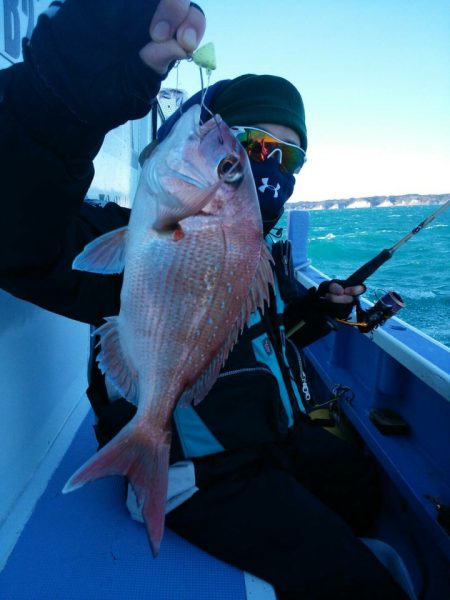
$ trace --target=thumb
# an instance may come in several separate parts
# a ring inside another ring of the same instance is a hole
[[[156,72],[160,74],[166,74],[171,64],[175,61],[184,59],[188,57],[188,55],[181,47],[175,39],[172,39],[165,42],[158,43],[156,42],[150,42],[139,51],[139,55],[145,64],[150,67]]]

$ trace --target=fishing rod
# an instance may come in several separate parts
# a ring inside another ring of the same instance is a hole
[[[362,284],[366,279],[370,276],[382,265],[388,260],[389,260],[396,251],[399,248],[424,228],[440,214],[445,210],[450,207],[450,200],[449,200],[437,209],[426,218],[411,231],[390,248],[384,249],[377,255],[363,265],[347,278],[342,285],[344,288]]]
[[[358,326],[359,332],[366,333],[385,323],[385,321],[396,314],[399,310],[405,306],[402,297],[396,292],[391,290],[385,293],[373,306],[366,310],[362,308],[358,296],[355,300],[356,306],[356,322],[342,319],[335,319],[346,325]],[[450,200],[433,212],[413,229],[390,248],[384,249],[377,255],[359,268],[341,284],[344,288],[362,284],[368,278],[382,265],[405,243],[424,228],[440,214],[445,210],[450,207]]]

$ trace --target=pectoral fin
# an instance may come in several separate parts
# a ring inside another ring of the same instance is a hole
[[[75,259],[72,265],[73,269],[103,274],[117,274],[123,271],[125,263],[125,250],[128,227],[126,226],[104,234],[87,245],[84,249]]]
[[[162,231],[173,228],[182,220],[200,213],[210,201],[217,189],[223,183],[219,181],[210,186],[202,188],[198,187],[198,182],[194,179],[191,180],[182,174],[179,174],[179,178],[187,182],[192,184],[192,189],[184,193],[183,198],[183,202],[173,201],[171,204],[166,198],[166,203],[161,203],[158,207],[155,219],[151,226],[158,231]]]

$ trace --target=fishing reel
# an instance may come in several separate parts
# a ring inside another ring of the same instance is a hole
[[[359,298],[356,298],[356,322],[337,319],[340,323],[348,325],[356,326],[361,333],[368,333],[382,325],[390,318],[398,313],[405,305],[403,300],[397,292],[391,290],[384,293],[373,306],[367,309],[362,308]]]

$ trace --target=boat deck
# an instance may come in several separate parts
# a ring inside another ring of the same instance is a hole
[[[92,483],[71,494],[62,495],[61,490],[69,477],[96,449],[91,416],[85,417],[88,407],[86,402],[68,418],[74,425],[64,424],[64,431],[71,430],[70,436],[50,461],[37,493],[37,475],[23,482],[30,491],[32,501],[27,500],[27,490],[23,491],[13,510],[0,525],[0,570],[9,549],[13,548],[0,576],[0,600],[104,600],[150,598],[154,600],[275,600],[274,592],[269,585],[213,558],[166,529],[158,559],[152,559],[144,527],[130,519],[124,500],[125,492],[122,478],[109,478]],[[405,562],[418,596],[427,600],[450,598],[450,534],[439,522],[434,498],[444,505],[450,505],[450,467],[447,435],[450,430],[450,351],[394,317],[383,327],[369,335],[362,335],[353,328],[344,328],[311,345],[306,352],[318,390],[328,399],[338,383],[351,389],[353,401],[342,399],[341,409],[383,468],[385,483],[385,504],[376,537],[392,546]],[[377,430],[369,416],[372,408],[394,409],[411,426],[408,435],[386,435]],[[297,242],[292,249],[299,277],[305,287],[317,284],[321,275],[309,266],[306,254]],[[72,397],[79,388],[66,377],[54,391],[42,388],[56,402],[69,384]],[[295,235],[296,242],[307,239],[303,215]],[[7,428],[29,414],[23,411],[3,423]],[[34,456],[34,446],[25,447],[18,437],[12,459],[22,447]],[[29,335],[26,343],[12,355],[19,364],[25,348],[29,349]],[[18,315],[26,324],[30,319],[27,311]],[[44,333],[49,331],[50,324],[45,319],[41,326]],[[58,443],[49,438],[50,454]],[[11,342],[5,339],[5,347],[11,352]],[[73,357],[66,364],[76,367]],[[24,516],[27,510],[31,515],[27,522]]]
[[[114,600],[150,598],[156,600],[244,600],[248,597],[269,600],[274,597],[271,587],[212,557],[166,529],[158,559],[152,559],[145,530],[142,525],[131,520],[125,505],[125,491],[123,478],[109,478],[95,482],[67,495],[60,493],[64,484],[77,467],[95,451],[95,442],[92,430],[92,416],[87,416],[52,477],[19,538],[0,576],[0,598],[7,600]]]

